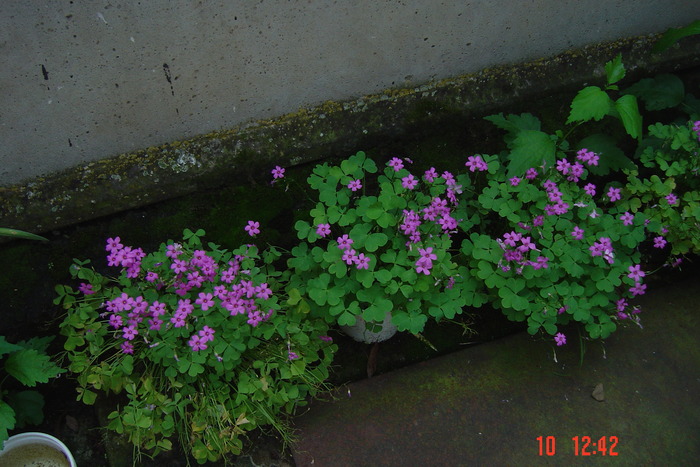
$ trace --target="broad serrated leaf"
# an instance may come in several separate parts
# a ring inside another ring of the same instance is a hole
[[[9,433],[7,432],[15,427],[15,413],[12,407],[5,402],[0,398],[0,447],[8,437]]]
[[[700,20],[698,20],[685,27],[668,29],[654,45],[652,51],[656,53],[663,51],[667,49],[681,39],[688,36],[700,34]]]
[[[596,86],[590,86],[581,90],[573,100],[571,104],[571,111],[566,123],[580,122],[584,122],[592,120],[601,120],[604,116],[608,114],[613,107],[614,103],[607,93]]]
[[[615,102],[615,108],[628,134],[635,139],[640,139],[642,132],[642,117],[639,111],[636,98],[634,95],[624,95]]]
[[[529,113],[519,114],[521,115],[510,114],[506,117],[501,113],[484,117],[484,119],[491,122],[498,127],[511,133],[515,133],[521,130],[540,130],[541,124],[540,120],[536,117]]]
[[[14,409],[16,416],[16,423],[18,428],[22,428],[26,425],[40,425],[43,421],[44,398],[39,392],[31,390],[26,391],[12,392],[8,395],[7,400]]]
[[[512,149],[509,155],[509,163],[507,169],[507,177],[523,176],[529,168],[542,166],[543,162],[550,166],[554,165],[555,160],[556,146],[550,135],[540,131],[530,130],[522,130],[517,134],[512,143]]]
[[[25,349],[11,354],[5,363],[5,370],[22,384],[29,387],[33,387],[38,383],[46,383],[51,378],[56,376],[63,371],[51,361],[49,356],[41,353],[33,349]]]
[[[7,342],[4,336],[0,336],[0,356],[13,352],[21,350],[23,347],[19,345]]]
[[[652,111],[675,107],[680,105],[685,100],[685,90],[683,82],[677,76],[669,74],[663,74],[652,78],[643,79],[638,82],[624,91],[624,94],[632,94],[639,98],[643,103],[646,109]]]
[[[614,59],[606,63],[605,67],[608,85],[612,85],[620,80],[624,77],[626,72],[624,66],[622,62],[622,57],[620,53]]]

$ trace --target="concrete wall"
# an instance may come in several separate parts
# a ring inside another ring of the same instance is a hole
[[[485,67],[547,56],[585,44],[662,31],[700,18],[699,0],[637,0],[383,1],[371,0],[243,1],[146,0],[138,1],[1,0],[0,9],[0,186],[9,186],[45,174],[143,148],[280,115],[328,100],[344,100],[394,87],[410,87],[431,80],[477,71]]]

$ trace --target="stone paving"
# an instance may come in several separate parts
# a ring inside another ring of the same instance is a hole
[[[296,418],[299,440],[293,454],[297,466],[481,466],[578,465],[690,466],[700,464],[700,276],[695,275],[675,284],[654,289],[641,299],[643,330],[631,323],[602,343],[587,342],[582,367],[578,336],[570,332],[567,345],[562,348],[520,333],[338,388],[333,401],[314,403],[306,414]]]

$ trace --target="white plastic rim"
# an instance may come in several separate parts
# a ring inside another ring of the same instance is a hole
[[[26,432],[9,437],[4,443],[3,449],[0,451],[0,455],[11,450],[27,445],[36,444],[45,445],[63,453],[68,460],[71,467],[78,467],[70,451],[65,444],[58,439],[48,434],[37,432]]]
[[[373,343],[382,342],[389,339],[397,332],[397,328],[391,321],[391,312],[387,313],[383,322],[381,330],[374,332],[367,329],[366,324],[362,317],[358,316],[356,318],[356,324],[352,326],[341,326],[341,330],[356,341],[366,343]]]

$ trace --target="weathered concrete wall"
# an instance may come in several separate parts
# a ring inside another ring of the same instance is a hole
[[[594,42],[685,25],[700,15],[700,3],[693,1],[533,1],[489,2],[284,2],[244,1],[54,2],[7,0],[0,2],[0,51],[6,62],[0,69],[0,213],[2,225],[39,232],[175,196],[248,172],[313,160],[332,153],[355,151],[374,140],[399,135],[440,114],[490,111],[514,97],[532,96],[600,77],[603,63],[623,51],[627,63],[649,72],[698,65],[700,42],[688,39],[684,46],[657,57],[649,53],[652,36],[594,46],[514,67],[488,68],[545,56]]]
[[[356,1],[228,1],[161,0],[100,2],[90,1],[3,0],[0,4],[0,90],[0,186],[115,155],[287,113],[328,100],[344,100],[394,87],[403,87],[480,70],[485,67],[543,57],[586,44],[663,31],[700,17],[700,3],[693,0],[513,0],[505,2],[467,1],[436,2],[421,0],[394,2]]]

